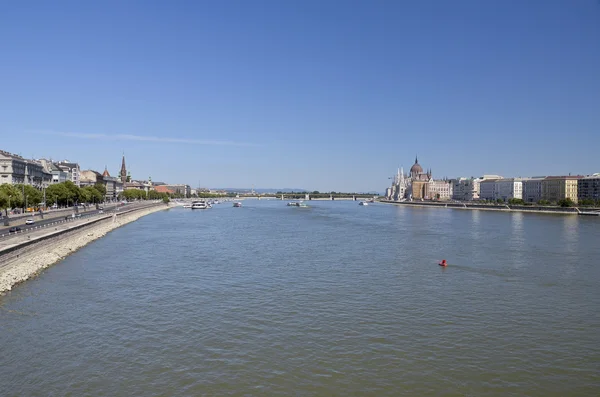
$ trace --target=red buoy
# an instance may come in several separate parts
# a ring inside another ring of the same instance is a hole
[[[446,267],[447,265],[447,263],[445,259],[443,259],[442,262],[439,263],[440,266]]]

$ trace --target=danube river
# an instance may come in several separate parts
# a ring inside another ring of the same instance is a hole
[[[245,200],[242,209],[227,203],[202,212],[179,208],[153,214],[113,231],[0,298],[0,396],[253,396],[274,395],[319,396],[592,396],[600,395],[600,219],[585,217],[401,207],[382,204],[360,206],[355,202],[310,202],[310,208],[285,207],[285,202]],[[441,258],[449,262],[447,269],[437,266]]]

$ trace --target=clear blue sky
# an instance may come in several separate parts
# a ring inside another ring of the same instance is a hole
[[[477,176],[485,173],[512,176],[600,172],[600,4],[599,0],[308,1],[102,1],[4,1],[0,7],[0,148],[29,157],[69,158],[90,169],[118,171],[123,150],[133,177],[215,187],[295,187],[330,191],[383,191],[399,164],[409,169],[417,153],[424,168],[432,168],[434,177]]]

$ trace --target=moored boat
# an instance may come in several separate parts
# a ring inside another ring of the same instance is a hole
[[[207,209],[211,207],[204,201],[193,201],[191,205],[191,209]]]
[[[233,207],[242,207],[242,206],[241,202],[234,202]]]

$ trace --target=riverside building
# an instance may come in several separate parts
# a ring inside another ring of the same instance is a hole
[[[575,204],[578,200],[578,181],[584,177],[580,176],[548,176],[542,180],[542,199],[552,202],[557,202],[564,199],[571,199]]]
[[[531,203],[535,203],[539,202],[542,198],[542,182],[545,177],[543,176],[536,176],[538,177],[527,178],[522,180],[523,188],[522,199],[526,202]]]
[[[577,196],[579,201],[585,199],[597,201],[600,200],[600,173],[597,173],[590,176],[585,177],[578,180],[577,191]]]

